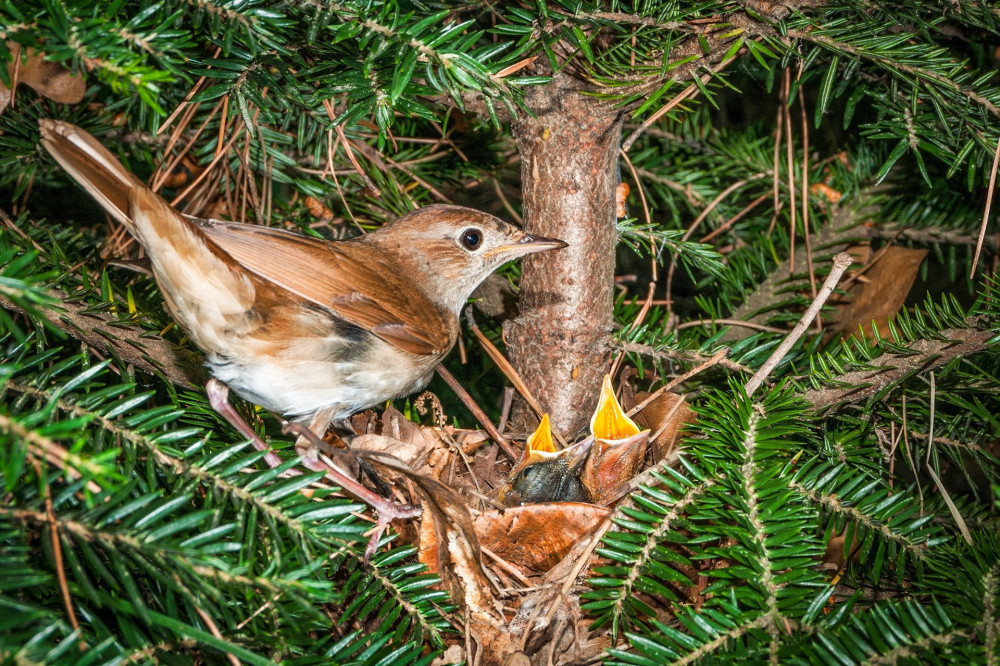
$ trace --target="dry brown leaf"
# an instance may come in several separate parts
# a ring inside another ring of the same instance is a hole
[[[72,72],[59,63],[46,60],[43,54],[28,46],[23,53],[19,44],[8,41],[7,46],[12,52],[12,59],[8,66],[8,73],[16,84],[26,84],[40,95],[62,104],[76,104],[82,100],[86,90],[86,84],[82,74]],[[0,113],[9,103],[13,95],[11,90],[0,84]]]
[[[838,203],[842,197],[842,193],[823,183],[815,183],[810,186],[810,190],[813,195],[819,197],[826,199],[829,203],[834,204]]]
[[[482,545],[509,563],[524,569],[531,575],[544,573],[561,561],[576,543],[594,530],[609,513],[608,509],[590,504],[571,502],[559,502],[546,504],[528,504],[499,511],[486,512],[475,518],[474,523],[477,534]]]
[[[425,475],[417,474],[399,461],[388,456],[367,452],[359,453],[363,458],[407,477],[419,489],[423,511],[419,524],[420,544],[417,557],[440,577],[452,600],[463,605],[469,628],[482,650],[482,662],[488,664],[499,664],[503,656],[515,651],[512,639],[505,627],[505,618],[499,613],[489,580],[482,566],[480,547],[471,516],[462,498],[444,484]]]
[[[688,406],[684,397],[678,394],[667,392],[662,393],[635,415],[636,422],[643,427],[649,429],[656,436],[650,440],[653,466],[667,458],[676,449],[681,429],[684,425],[694,423],[696,415]],[[641,403],[649,397],[650,393],[642,392],[635,396],[636,404]]]
[[[886,249],[865,272],[866,281],[857,283],[850,288],[851,302],[840,308],[830,332],[840,334],[846,337],[857,334],[859,326],[866,337],[873,336],[873,322],[880,332],[885,332],[889,320],[895,316],[903,305],[917,276],[918,270],[928,251],[893,246]]]
[[[440,428],[421,425],[408,420],[401,412],[389,406],[380,417],[368,418],[362,423],[357,419],[352,421],[355,428],[364,433],[353,439],[350,447],[364,450],[389,454],[405,461],[416,472],[440,480],[457,455],[456,447],[460,447],[464,452],[472,452],[488,440],[488,436],[481,431],[459,429],[448,427]]]
[[[573,592],[580,578],[587,575],[594,563],[594,539],[598,539],[605,520],[601,520],[592,532],[580,537],[565,556],[543,576],[541,584],[523,598],[516,614],[510,623],[510,631],[525,643],[525,651],[534,657],[534,663],[548,663],[550,652],[561,656],[557,663],[595,663],[600,655],[612,645],[609,632],[601,632],[588,636],[586,630],[578,631],[586,625],[578,594]]]

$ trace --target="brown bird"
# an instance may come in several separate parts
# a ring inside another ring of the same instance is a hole
[[[42,144],[64,169],[142,244],[152,263],[152,271],[172,316],[204,354],[212,379],[206,387],[212,406],[260,449],[268,451],[267,462],[274,467],[281,461],[228,404],[228,387],[246,399],[306,426],[321,437],[332,422],[389,399],[411,394],[425,387],[435,367],[453,346],[459,332],[459,311],[478,284],[503,263],[527,254],[566,247],[563,241],[531,235],[491,215],[459,206],[429,206],[403,216],[375,232],[346,241],[330,242],[258,225],[199,219],[182,215],[129,171],[89,133],[64,121],[39,120]],[[308,468],[328,470],[319,464],[316,451],[301,436],[297,448]],[[355,494],[350,479],[336,471],[333,481]]]

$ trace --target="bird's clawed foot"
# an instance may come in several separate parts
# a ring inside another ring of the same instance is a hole
[[[303,453],[302,464],[310,470],[325,472],[327,478],[350,494],[375,509],[378,515],[377,523],[369,533],[369,541],[365,551],[364,560],[366,564],[374,553],[380,539],[386,528],[392,520],[414,518],[420,516],[422,511],[421,506],[409,504],[400,505],[377,494],[339,469],[331,459],[321,454],[323,443],[318,436],[302,423],[288,422],[283,425],[283,432],[297,435],[309,445],[301,447],[297,444],[295,449]]]

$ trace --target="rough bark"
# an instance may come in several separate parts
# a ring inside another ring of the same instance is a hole
[[[529,232],[559,238],[570,244],[566,249],[525,259],[519,304],[521,315],[504,327],[512,364],[548,412],[554,427],[569,436],[585,427],[598,398],[600,383],[610,360],[616,235],[615,190],[619,180],[619,148],[623,119],[619,110],[605,102],[579,93],[580,83],[563,73],[549,85],[534,89],[527,100],[536,117],[521,116],[512,123],[512,132],[521,153],[524,226]],[[531,420],[524,411],[515,414],[515,426],[530,427]]]

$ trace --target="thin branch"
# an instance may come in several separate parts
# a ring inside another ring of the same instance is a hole
[[[977,242],[975,253],[970,273],[970,279],[974,278],[981,252],[986,232],[987,223],[991,208],[995,187],[998,168],[1000,165],[1000,137],[998,137],[997,147],[994,154],[985,207]]]
[[[845,270],[849,267],[853,260],[849,253],[843,252],[834,257],[831,271],[816,297],[793,329],[762,366],[746,384],[745,389],[747,396],[751,396],[776,367],[804,333],[832,292]]]
[[[700,365],[674,378],[668,383],[654,392],[642,401],[629,410],[627,414],[630,417],[636,414],[664,393],[670,390],[694,376],[723,361],[728,354],[729,348],[723,348],[718,351],[709,359]]]
[[[653,124],[661,117],[686,99],[694,95],[700,88],[695,82],[686,88],[648,118],[626,138],[621,147],[622,152],[627,152],[638,138]],[[721,62],[700,78],[700,83],[703,85],[716,74],[721,71],[737,58],[734,56]]]
[[[50,290],[51,295],[59,302],[62,310],[57,317],[52,317],[51,321],[59,330],[97,350],[110,350],[118,358],[151,374],[162,374],[175,385],[188,386],[201,384],[205,378],[196,361],[184,363],[175,345],[161,338],[149,336],[139,328],[127,325],[111,314],[86,312],[91,306],[71,299],[68,295],[57,290]],[[0,307],[24,313],[24,311],[0,293]]]
[[[704,362],[708,356],[697,352],[684,350],[658,349],[649,345],[638,343],[626,342],[612,339],[611,344],[628,353],[633,353],[649,357],[690,362]],[[728,359],[723,359],[718,364],[734,372],[750,373],[750,368]]]
[[[448,384],[477,420],[512,461],[517,461],[520,456],[492,423],[490,419],[449,371],[441,365],[437,365],[436,370],[438,375]]]
[[[836,377],[838,386],[832,388],[807,390],[802,396],[818,411],[846,402],[856,403],[867,399],[883,390],[886,386],[903,379],[915,371],[928,371],[944,366],[956,358],[960,359],[989,348],[987,343],[994,334],[987,330],[975,330],[975,321],[969,321],[969,328],[943,330],[940,334],[943,339],[921,340],[911,344],[903,353],[885,353],[867,363],[868,368],[847,372]]]

